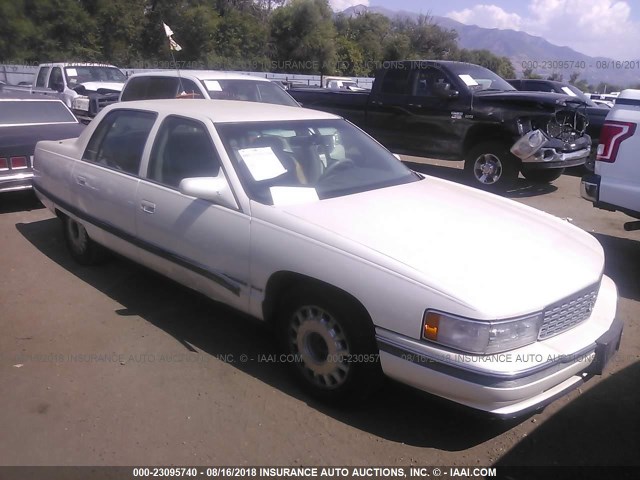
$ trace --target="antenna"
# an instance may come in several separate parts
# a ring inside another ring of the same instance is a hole
[[[171,29],[166,23],[162,22],[165,32],[166,36],[168,37],[169,41],[170,52],[171,58],[176,69],[179,82],[179,88],[180,92],[184,91],[184,88],[180,74],[180,70],[174,56],[174,51],[181,51],[182,47],[171,37],[175,33]]]

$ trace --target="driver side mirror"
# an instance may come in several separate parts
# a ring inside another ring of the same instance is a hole
[[[460,93],[456,90],[452,90],[450,83],[435,83],[433,87],[433,91],[435,95],[441,98],[449,99],[456,98]]]
[[[180,192],[185,195],[190,196],[209,201],[218,205],[237,210],[238,206],[227,180],[222,172],[216,177],[200,177],[186,178],[182,179],[178,187]]]

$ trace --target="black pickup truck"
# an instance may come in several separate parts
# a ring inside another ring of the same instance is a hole
[[[361,127],[393,152],[451,160],[465,160],[465,174],[473,185],[489,189],[505,189],[511,187],[520,172],[531,181],[549,182],[558,178],[566,167],[583,165],[590,152],[592,140],[586,132],[588,121],[585,102],[576,97],[554,93],[518,91],[503,79],[486,68],[466,63],[446,61],[404,61],[388,63],[378,72],[371,92],[335,92],[324,89],[292,89],[288,92],[304,106],[338,114]]]

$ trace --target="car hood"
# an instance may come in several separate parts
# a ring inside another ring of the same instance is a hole
[[[539,104],[558,107],[572,104],[587,105],[584,101],[576,97],[563,94],[548,92],[522,91],[515,90],[511,91],[480,91],[474,93],[475,99],[486,102],[495,102],[524,103]]]
[[[603,272],[604,260],[603,250],[595,238],[565,221],[507,199],[442,180],[428,177],[422,181],[308,204],[278,207],[303,222],[333,233],[329,238],[345,240],[354,247],[352,253],[396,271],[454,298],[488,318],[506,318],[540,309],[599,281]]]

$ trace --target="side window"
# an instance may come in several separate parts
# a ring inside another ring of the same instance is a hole
[[[442,70],[432,67],[428,67],[423,69],[418,70],[415,79],[415,95],[420,96],[431,97],[435,96],[434,89],[438,84],[451,86],[451,83],[446,74]]]
[[[382,86],[382,93],[389,94],[407,94],[408,87],[411,70],[406,66],[402,64],[398,64],[397,68],[389,68],[384,75]]]
[[[43,67],[39,70],[36,82],[36,87],[45,87],[45,82],[50,69],[49,67]]]
[[[150,157],[147,176],[151,180],[175,188],[179,186],[180,181],[185,178],[202,177],[216,177],[220,170],[220,162],[212,143],[208,132],[204,125],[196,121],[174,116],[170,116],[165,119],[158,132]]]
[[[201,92],[201,89],[191,80],[182,78],[178,87],[177,98],[198,98],[200,99],[204,98]]]
[[[131,110],[117,110],[108,114],[100,123],[90,140],[83,156],[83,160],[95,163],[131,174],[138,175],[142,155],[147,138],[156,118],[156,113]]]
[[[53,89],[57,89],[58,86],[63,83],[61,69],[57,67],[56,67],[54,68],[53,68],[50,75],[48,84],[48,88]]]

